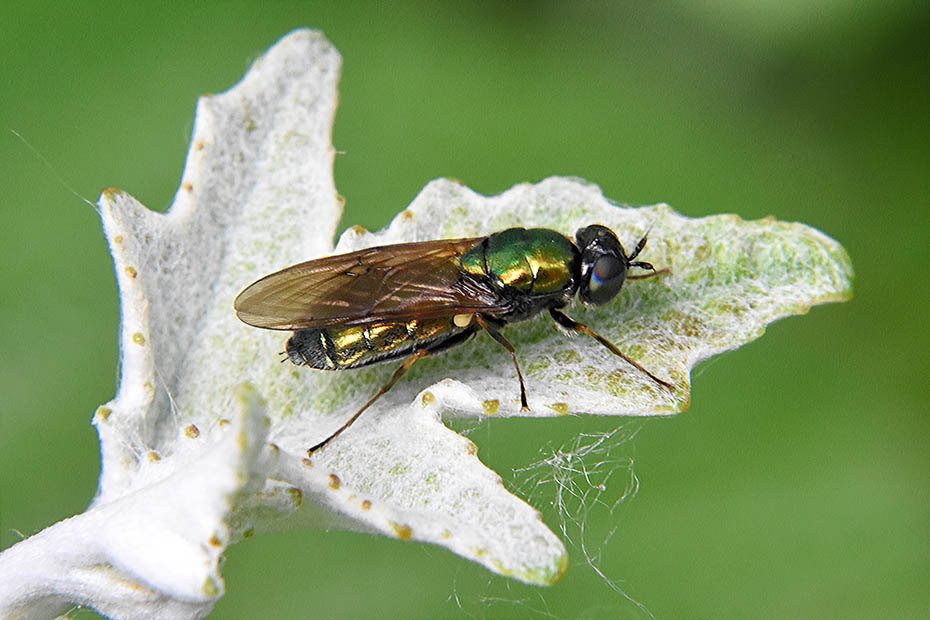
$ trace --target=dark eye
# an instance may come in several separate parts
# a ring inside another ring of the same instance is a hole
[[[626,274],[626,266],[619,258],[612,256],[602,256],[594,263],[588,285],[587,296],[591,303],[599,305],[607,303],[617,295],[621,288]]]

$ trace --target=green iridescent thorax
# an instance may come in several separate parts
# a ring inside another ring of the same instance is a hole
[[[572,280],[573,266],[577,258],[577,250],[570,240],[557,232],[547,229],[533,229],[513,228],[489,236],[486,242],[477,245],[462,256],[461,265],[466,272],[477,277],[490,277],[503,285],[509,286],[534,294],[554,293],[564,289]]]

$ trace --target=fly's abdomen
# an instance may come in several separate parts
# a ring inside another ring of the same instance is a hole
[[[463,331],[454,324],[451,318],[382,323],[366,326],[331,328],[315,328],[295,331],[287,343],[287,355],[295,365],[305,365],[322,370],[337,370],[357,367],[400,357],[418,348],[431,348]]]

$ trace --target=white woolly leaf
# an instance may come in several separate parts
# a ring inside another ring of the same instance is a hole
[[[121,380],[117,397],[99,409],[94,421],[101,439],[102,471],[98,495],[89,511],[11,547],[0,558],[0,610],[4,616],[67,608],[69,601],[85,604],[115,617],[189,618],[205,616],[224,589],[217,562],[225,545],[258,531],[307,525],[361,530],[442,545],[501,574],[536,584],[554,583],[568,567],[565,548],[532,507],[505,490],[497,474],[480,463],[473,443],[444,427],[441,416],[551,416],[571,413],[654,415],[684,411],[690,403],[690,369],[701,360],[759,337],[768,322],[850,294],[851,266],[842,246],[811,227],[769,220],[746,222],[731,214],[690,220],[663,205],[637,209],[616,207],[593,184],[558,177],[485,198],[448,179],[433,182],[380,234],[350,228],[336,248],[331,245],[342,207],[333,183],[331,134],[341,59],[320,33],[298,30],[281,41],[230,92],[201,98],[182,185],[168,214],[152,213],[123,191],[106,190],[99,203],[116,268],[122,305]],[[256,278],[294,263],[335,252],[407,241],[484,235],[513,226],[552,228],[568,236],[591,222],[608,225],[630,249],[648,229],[650,241],[641,257],[670,274],[629,283],[607,307],[566,309],[676,388],[666,391],[591,339],[565,336],[546,315],[507,328],[526,375],[530,412],[520,412],[518,383],[509,355],[485,336],[422,362],[342,436],[308,460],[305,451],[341,425],[394,372],[390,364],[337,373],[300,369],[280,360],[287,334],[251,328],[236,320],[233,298]]]

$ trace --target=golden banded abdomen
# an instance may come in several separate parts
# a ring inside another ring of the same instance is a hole
[[[384,323],[367,326],[336,328],[315,328],[295,331],[287,344],[287,355],[294,364],[326,370],[337,370],[357,367],[401,357],[415,349],[432,348],[451,338],[461,334],[464,330],[456,326],[451,318]]]

